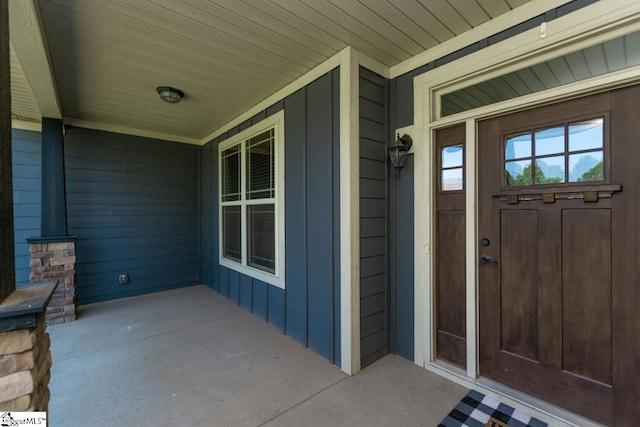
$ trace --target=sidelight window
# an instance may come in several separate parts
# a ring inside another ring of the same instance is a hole
[[[536,185],[571,184],[585,182],[600,182],[605,180],[604,159],[605,155],[604,118],[602,117],[555,125],[509,135],[505,138],[504,149],[504,161],[505,183],[507,187],[529,186]]]
[[[452,191],[460,191],[464,189],[464,172],[463,147],[462,143],[457,145],[447,146],[441,148],[440,159],[441,168],[440,173],[441,191],[445,192]]]
[[[284,257],[284,173],[283,169],[284,151],[284,121],[282,111],[258,124],[223,142],[219,147],[220,189],[220,264],[279,287],[284,287],[283,267]]]

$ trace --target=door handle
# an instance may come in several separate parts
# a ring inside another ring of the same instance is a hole
[[[499,263],[493,260],[488,256],[486,255],[482,255],[480,258],[480,263],[484,265],[492,264],[499,265]]]

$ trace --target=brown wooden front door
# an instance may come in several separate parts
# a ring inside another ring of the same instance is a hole
[[[479,122],[478,241],[479,249],[480,374],[522,390],[599,421],[619,425],[640,425],[640,411],[636,399],[639,394],[639,347],[640,226],[640,88],[635,86]]]

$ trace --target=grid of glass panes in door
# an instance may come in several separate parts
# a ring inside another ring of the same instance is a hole
[[[600,181],[604,181],[604,118],[595,118],[571,123],[567,123],[506,136],[504,158],[505,184],[510,187],[519,186],[559,184]]]
[[[275,148],[274,129],[269,129],[222,152],[222,222],[223,256],[233,260],[271,273],[275,272],[275,160],[274,156]],[[243,260],[242,230],[243,216],[245,224],[246,260]],[[241,168],[243,161],[245,165],[245,173],[243,177]]]

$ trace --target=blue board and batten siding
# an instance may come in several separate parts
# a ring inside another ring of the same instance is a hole
[[[199,167],[200,147],[189,145],[72,127],[67,127],[64,143],[68,223],[69,234],[79,236],[77,243],[78,302],[82,304],[193,285],[200,283],[198,214],[199,198]],[[117,282],[120,273],[129,273],[129,283],[123,286]]]
[[[388,353],[388,343],[387,244],[387,146],[386,141],[387,105],[386,80],[382,77],[361,67],[359,80],[360,94],[359,100],[360,156],[360,321],[361,343],[361,366],[366,366]]]
[[[29,283],[30,265],[30,254],[26,238],[40,236],[41,218],[41,132],[12,129],[12,160],[14,215],[14,232],[16,283]]]
[[[339,161],[339,71],[336,69],[230,130],[202,148],[202,177],[201,227],[203,238],[201,245],[203,282],[329,360],[340,365],[340,316]],[[219,265],[218,198],[218,143],[283,109],[285,118],[285,290],[278,288]]]

